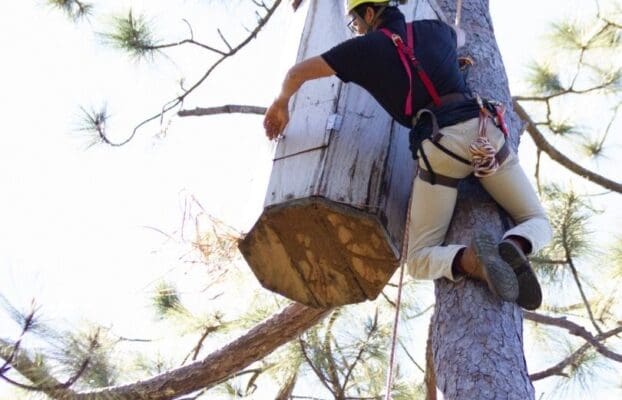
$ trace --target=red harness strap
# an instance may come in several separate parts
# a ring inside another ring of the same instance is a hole
[[[407,23],[407,38],[408,46],[405,45],[402,39],[399,35],[392,32],[386,28],[379,29],[383,34],[392,40],[397,49],[398,54],[408,76],[409,80],[409,89],[405,103],[405,115],[410,117],[413,113],[412,106],[412,72],[410,64],[414,67],[427,92],[431,97],[434,104],[437,107],[441,105],[441,100],[432,82],[427,74],[421,66],[414,53],[414,43],[412,23]]]

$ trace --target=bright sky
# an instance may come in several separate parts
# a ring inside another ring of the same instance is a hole
[[[172,51],[170,60],[155,64],[135,63],[119,52],[100,45],[92,30],[101,31],[106,17],[74,25],[58,12],[47,9],[42,2],[20,2],[5,5],[0,15],[0,46],[3,50],[0,103],[4,126],[0,151],[0,265],[0,293],[19,306],[25,307],[34,296],[48,319],[63,318],[76,323],[83,318],[113,325],[118,334],[133,336],[150,335],[151,312],[147,309],[147,297],[156,281],[181,275],[177,252],[168,250],[164,236],[144,227],[149,226],[171,233],[180,228],[185,194],[193,194],[209,212],[241,230],[247,230],[260,213],[275,146],[264,139],[259,116],[229,116],[172,120],[166,137],[158,137],[159,125],[151,124],[128,145],[117,150],[101,145],[85,150],[85,142],[74,130],[80,106],[96,107],[106,102],[111,115],[110,132],[120,140],[139,122],[158,111],[163,104],[177,93],[177,78],[188,75],[187,85],[202,72],[209,61],[200,51]],[[289,8],[281,7],[276,21],[260,34],[256,45],[244,50],[236,60],[227,61],[205,86],[191,97],[185,108],[233,103],[267,105],[277,90],[286,67],[295,58],[295,28],[302,17],[300,12],[294,19]],[[519,81],[550,19],[562,9],[578,11],[590,1],[509,1],[495,0],[491,6],[498,38],[513,85]],[[198,1],[188,1],[177,9],[164,0],[127,1],[107,1],[102,15],[125,11],[131,3],[137,15],[146,8],[161,37],[183,38],[188,30],[181,20],[190,16],[196,38],[216,44],[215,30],[237,13],[232,3],[217,12],[210,11]],[[15,328],[0,315],[0,336],[11,335]],[[0,382],[0,399],[7,386]]]

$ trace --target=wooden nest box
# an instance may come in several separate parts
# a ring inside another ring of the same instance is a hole
[[[278,143],[263,213],[239,245],[242,254],[263,286],[291,299],[313,307],[330,307],[376,299],[399,265],[414,169],[408,143],[408,130],[394,122],[367,93],[355,85],[345,85],[336,78],[315,80],[304,85],[292,102],[291,118],[283,139]],[[310,3],[298,55],[299,60],[319,54],[349,37],[346,29],[342,2],[318,0]]]

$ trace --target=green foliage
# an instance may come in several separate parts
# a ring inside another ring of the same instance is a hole
[[[552,121],[548,126],[551,131],[552,132],[557,135],[562,136],[579,133],[577,127],[571,124],[566,120],[561,121]]]
[[[540,94],[547,95],[558,93],[564,91],[565,89],[562,85],[558,74],[550,65],[534,63],[529,67],[530,71],[529,75],[527,79],[529,83],[536,92]]]
[[[92,147],[92,146],[106,141],[105,133],[106,131],[106,124],[110,117],[107,111],[106,105],[104,105],[98,110],[92,108],[87,110],[86,108],[80,107],[81,114],[78,117],[76,131],[86,133],[88,142],[86,148]]]
[[[92,14],[94,7],[92,4],[77,0],[47,0],[47,4],[52,7],[60,10],[66,14],[66,16],[75,21],[88,17]]]
[[[152,298],[152,303],[157,314],[160,318],[164,318],[173,314],[185,314],[188,312],[182,304],[180,297],[174,284],[167,282],[160,282],[155,289]]]
[[[600,21],[595,24],[592,22],[583,23],[576,21],[565,21],[552,24],[552,31],[549,37],[550,41],[557,49],[576,50],[614,49],[620,45],[620,28],[612,24]]]
[[[80,375],[79,383],[81,387],[90,388],[94,388],[110,386],[115,384],[119,376],[116,364],[111,358],[114,349],[117,342],[110,337],[107,331],[99,327],[91,327],[84,330],[69,333],[62,339],[62,346],[59,347],[52,353],[54,361],[60,364],[66,375],[73,377]],[[80,374],[86,364],[86,369]]]
[[[589,253],[591,244],[589,240],[590,232],[588,228],[588,221],[595,211],[585,199],[571,190],[565,190],[556,185],[545,186],[543,192],[548,214],[553,230],[553,238],[550,244],[534,259],[534,263],[542,275],[552,281],[564,276],[566,264],[573,258]]]
[[[105,42],[117,48],[124,50],[137,60],[152,57],[157,50],[157,43],[153,36],[152,31],[147,22],[145,17],[141,15],[137,17],[134,16],[131,9],[126,16],[114,16],[111,32],[101,34]]]
[[[589,46],[593,49],[598,48],[604,48],[608,49],[619,48],[621,43],[621,37],[620,28],[612,24],[605,24],[602,28],[598,29],[596,33],[591,36],[588,42]]]
[[[144,376],[154,376],[162,373],[173,368],[174,364],[171,360],[166,358],[158,351],[153,358],[143,353],[139,353],[135,359],[131,362],[131,368],[144,373]]]
[[[595,157],[603,155],[604,145],[602,139],[598,138],[587,138],[580,144],[581,148],[586,155],[590,157]]]
[[[555,391],[561,399],[567,397],[570,393],[577,394],[582,394],[589,397],[590,391],[598,375],[607,367],[595,349],[590,348],[579,354],[576,358],[564,371],[566,377],[558,380]],[[569,356],[576,351],[576,347],[567,341],[567,355]]]
[[[403,379],[396,379],[393,384],[391,391],[391,399],[396,400],[426,400],[426,389],[423,383],[416,385],[402,378]]]
[[[381,321],[377,308],[374,313],[363,318],[345,308],[341,308],[334,311],[331,315],[323,324],[308,331],[301,339],[301,345],[308,364],[319,380],[332,391],[336,398],[340,394],[345,396],[368,397],[381,395],[384,389],[387,361],[387,350],[391,331],[390,326],[386,321]]]
[[[622,279],[622,237],[618,237],[611,248],[611,251],[607,254],[610,254],[610,260],[613,266],[612,271],[612,278],[617,279]]]
[[[552,31],[549,36],[552,43],[558,48],[576,50],[580,50],[586,46],[585,33],[583,29],[575,22],[564,21],[562,22],[551,24]]]

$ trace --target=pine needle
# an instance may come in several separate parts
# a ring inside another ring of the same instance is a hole
[[[76,0],[47,0],[48,5],[52,7],[60,10],[65,13],[67,17],[74,21],[74,22],[88,17],[92,15],[94,7],[92,4]]]
[[[105,42],[115,47],[127,52],[134,58],[138,60],[148,58],[152,58],[157,49],[157,44],[155,39],[153,38],[152,31],[147,22],[145,17],[141,15],[137,17],[134,16],[131,8],[126,16],[119,16],[113,17],[113,21],[112,32],[102,34]]]
[[[565,90],[560,81],[558,73],[549,65],[533,63],[529,68],[530,71],[527,80],[532,87],[538,94],[547,95],[558,93]]]

